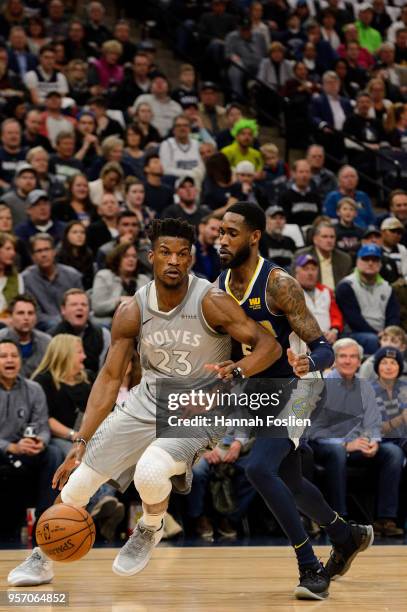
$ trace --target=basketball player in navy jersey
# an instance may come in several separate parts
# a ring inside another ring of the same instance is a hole
[[[311,372],[322,371],[332,365],[334,356],[331,346],[323,335],[317,322],[306,306],[303,291],[295,279],[278,266],[262,258],[259,254],[259,243],[266,222],[263,210],[255,204],[238,203],[231,206],[224,215],[220,231],[220,258],[223,271],[218,279],[219,287],[231,295],[249,316],[273,332],[283,349],[282,356],[271,367],[256,376],[263,378],[292,379],[293,375],[301,377]],[[298,560],[300,581],[294,592],[298,599],[323,599],[327,597],[330,579],[343,574],[347,571],[356,555],[371,545],[374,536],[372,526],[347,524],[335,511],[330,508],[317,488],[302,476],[300,452],[289,437],[272,437],[257,436],[250,455],[247,471],[248,478],[264,499],[293,546]],[[325,569],[318,561],[305,531],[297,508],[325,529],[334,545]],[[309,347],[310,353],[296,354],[290,347],[289,338],[293,331]],[[233,360],[246,353],[248,348],[234,343]]]

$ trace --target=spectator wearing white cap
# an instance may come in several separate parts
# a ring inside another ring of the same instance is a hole
[[[374,15],[373,9],[370,3],[364,2],[358,6],[358,19],[356,22],[356,27],[358,31],[359,42],[361,46],[373,54],[380,46],[382,42],[382,38],[379,32],[375,29],[371,27],[371,25]]]
[[[404,245],[400,244],[404,233],[404,226],[402,222],[395,217],[388,217],[382,222],[380,227],[384,254],[396,262],[398,272],[399,276],[407,277],[407,249]]]
[[[238,186],[240,186],[240,192],[238,196],[239,200],[250,202],[260,205],[264,209],[266,209],[268,205],[268,200],[265,191],[259,186],[255,182],[256,175],[255,168],[252,162],[248,161],[240,161],[235,168],[235,179]]]

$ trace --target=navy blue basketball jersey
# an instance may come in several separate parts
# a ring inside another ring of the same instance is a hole
[[[271,271],[281,267],[259,256],[258,265],[241,301],[235,297],[229,287],[230,269],[223,271],[219,277],[219,287],[233,297],[243,309],[249,317],[262,325],[275,336],[282,347],[282,356],[269,368],[258,374],[257,377],[266,378],[284,378],[293,375],[293,371],[288,362],[287,350],[290,346],[289,337],[293,331],[286,316],[282,313],[272,313],[268,308],[266,296],[268,280]],[[232,360],[237,361],[251,351],[251,347],[233,341],[232,348]]]

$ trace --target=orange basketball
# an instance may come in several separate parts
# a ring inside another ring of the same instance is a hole
[[[70,562],[78,560],[88,553],[94,544],[96,531],[93,520],[85,509],[77,507],[68,504],[61,503],[52,506],[43,513],[39,519],[36,529],[36,537],[38,545],[41,549],[50,559],[61,562]]]

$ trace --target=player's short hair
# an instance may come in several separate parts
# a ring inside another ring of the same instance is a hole
[[[236,214],[243,216],[246,224],[252,231],[259,230],[264,233],[266,226],[266,217],[264,212],[262,208],[256,204],[244,202],[238,202],[228,208],[227,211],[228,212]]]
[[[163,219],[154,219],[151,224],[149,232],[149,237],[153,246],[155,242],[159,237],[166,236],[186,239],[189,243],[192,246],[196,239],[195,227],[186,221],[178,219],[168,218]]]

